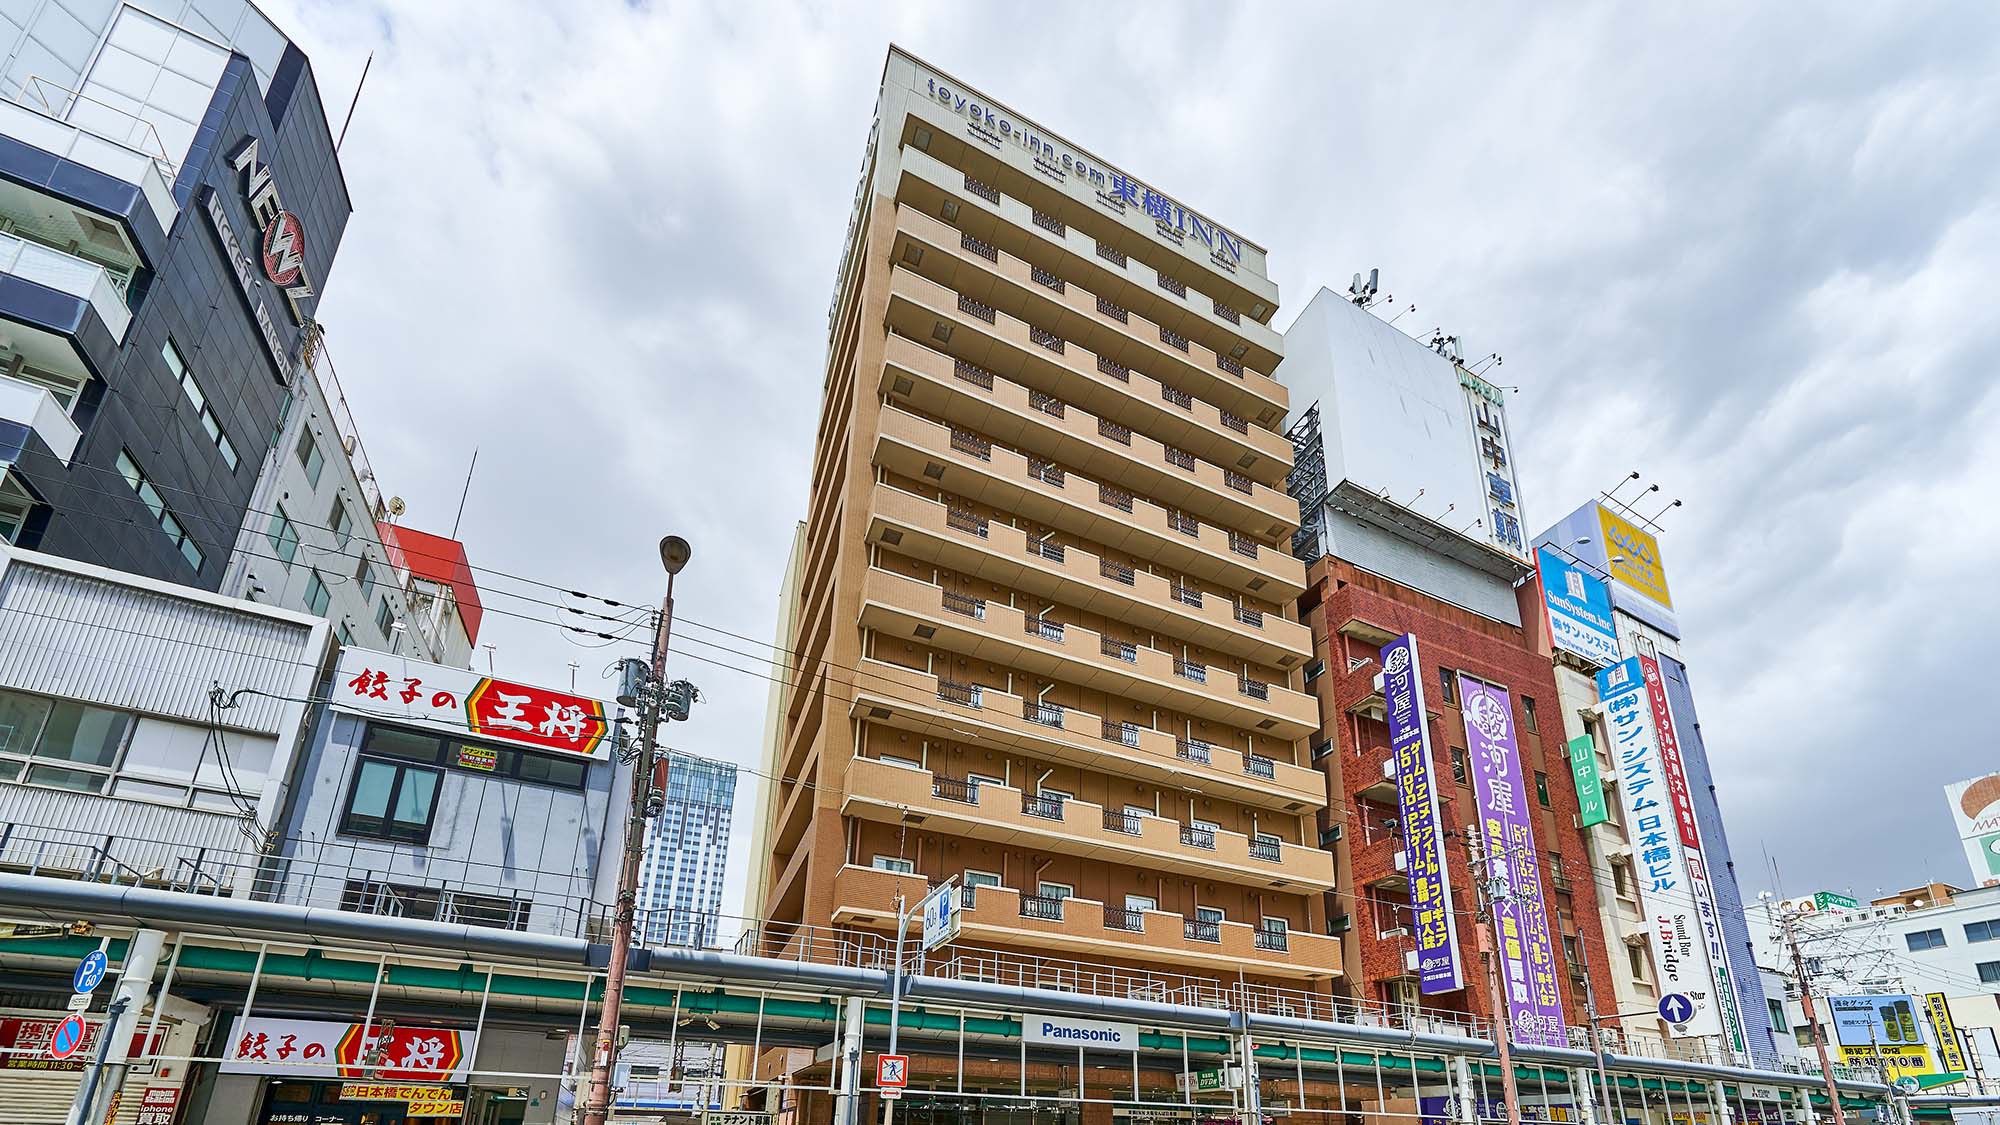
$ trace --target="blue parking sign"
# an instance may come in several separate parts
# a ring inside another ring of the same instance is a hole
[[[98,950],[90,953],[78,964],[73,977],[73,991],[80,994],[87,994],[93,991],[103,979],[107,971],[107,959],[104,951]]]

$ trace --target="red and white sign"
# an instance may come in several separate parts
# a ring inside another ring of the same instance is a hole
[[[329,702],[337,709],[402,721],[420,729],[528,747],[540,751],[608,759],[608,708],[604,702],[562,691],[482,677],[472,672],[362,649],[348,648],[341,655]]]
[[[95,1053],[99,1035],[104,1025],[103,1019],[93,1018],[84,1020],[84,1033],[80,1043],[67,1057],[51,1058],[46,1051],[58,1026],[65,1021],[64,1015],[52,1014],[46,1017],[11,1017],[0,1019],[0,1070],[82,1071]],[[152,1050],[146,1049],[143,1028],[134,1032],[129,1048],[129,1058],[139,1061],[158,1053],[158,1047],[166,1034],[165,1028],[154,1034]]]
[[[234,1022],[225,1057],[219,1068],[222,1073],[329,1078],[363,1078],[388,1082],[461,1082],[477,1036],[472,1033],[439,1028],[371,1025],[364,1036],[363,1024],[253,1017],[247,1021],[239,1016]]]
[[[134,1125],[172,1125],[181,1090],[173,1087],[147,1087],[140,1101]]]
[[[899,1091],[907,1086],[909,1077],[909,1056],[897,1054],[881,1054],[877,1060],[877,1085],[886,1095],[890,1091]]]
[[[1639,660],[1646,686],[1646,694],[1650,704],[1667,788],[1671,798],[1680,838],[1685,847],[1696,850],[1701,847],[1698,828],[1683,760],[1678,744],[1669,703],[1658,662],[1652,657],[1640,656]]]

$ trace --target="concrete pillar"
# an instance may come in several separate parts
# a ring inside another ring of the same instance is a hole
[[[128,1063],[130,1039],[143,1016],[166,936],[161,931],[144,929],[136,931],[127,948],[109,1015],[100,1034],[104,1036],[101,1067],[95,1060],[88,1066],[66,1119],[67,1125],[95,1125],[100,1116],[106,1116],[100,1107],[112,1106],[122,1087]]]
[[[859,1110],[860,1069],[864,1012],[864,1000],[860,997],[847,998],[838,1063],[839,1089],[835,1104],[834,1125],[857,1125]]]

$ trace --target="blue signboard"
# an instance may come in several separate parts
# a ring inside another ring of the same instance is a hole
[[[1412,921],[1416,942],[1421,993],[1426,995],[1457,990],[1464,986],[1451,906],[1449,870],[1444,856],[1442,830],[1423,692],[1424,683],[1415,635],[1405,634],[1381,649],[1382,679],[1401,820],[1404,829]]]
[[[1586,572],[1547,545],[1538,550],[1538,565],[1553,645],[1599,666],[1616,663],[1619,656],[1608,585],[1600,578]]]
[[[103,979],[107,970],[107,958],[103,951],[97,950],[89,953],[78,965],[73,976],[73,992],[87,994],[93,991]]]

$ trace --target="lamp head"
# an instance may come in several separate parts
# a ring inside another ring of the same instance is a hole
[[[662,538],[659,545],[659,552],[663,566],[669,575],[676,575],[684,568],[691,555],[691,548],[687,541],[679,536],[670,535]]]

